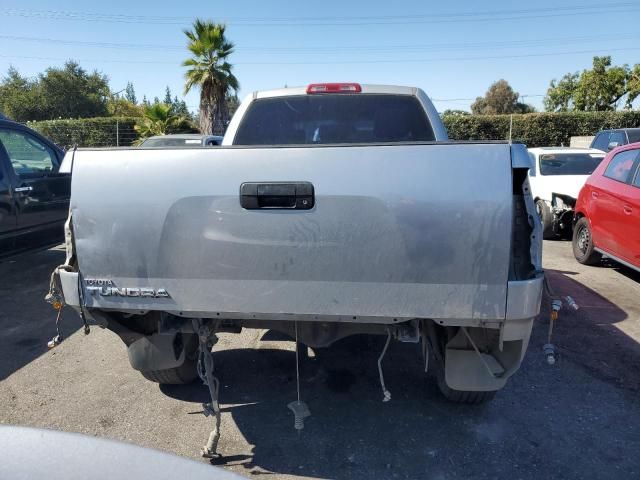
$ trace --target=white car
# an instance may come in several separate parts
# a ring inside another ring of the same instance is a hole
[[[600,150],[589,148],[545,147],[528,149],[533,165],[529,172],[529,177],[531,192],[535,202],[537,211],[543,225],[543,238],[548,239],[567,234],[571,232],[574,206],[579,193],[586,180],[604,158],[605,153]]]

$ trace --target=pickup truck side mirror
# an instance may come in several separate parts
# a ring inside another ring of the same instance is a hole
[[[608,151],[610,151],[619,146],[619,142],[613,141],[608,143]]]

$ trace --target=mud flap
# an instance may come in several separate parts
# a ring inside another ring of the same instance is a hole
[[[178,367],[184,363],[185,359],[185,352],[184,348],[180,348],[180,352],[177,356],[175,347],[176,335],[182,335],[178,333],[176,334],[158,334],[143,336],[128,346],[128,353],[130,364],[135,370],[142,371],[147,371],[166,370]]]
[[[473,350],[464,350],[447,348],[445,352],[445,377],[446,383],[451,389],[463,391],[495,391],[501,389],[506,384],[507,376],[504,376],[505,370],[492,355],[481,353],[482,359],[479,357],[478,353]]]

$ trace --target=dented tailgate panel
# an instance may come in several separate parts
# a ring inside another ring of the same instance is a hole
[[[75,152],[71,206],[77,256],[85,287],[93,280],[109,281],[117,290],[143,288],[147,294],[138,296],[103,295],[85,288],[84,303],[90,307],[136,310],[158,309],[192,316],[226,314],[301,316],[376,317],[381,319],[432,318],[504,319],[511,233],[512,193],[510,148],[505,144],[431,144],[425,145],[358,146],[289,148],[234,148],[183,150],[91,150]],[[240,185],[245,182],[311,182],[315,191],[315,205],[310,210],[244,210],[239,201]],[[150,294],[165,289],[169,296]]]

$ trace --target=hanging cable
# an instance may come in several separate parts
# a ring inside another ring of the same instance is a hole
[[[391,331],[387,327],[387,339],[384,346],[382,351],[378,359],[378,367],[380,382],[384,397],[383,398],[383,402],[388,402],[391,398],[391,393],[387,389],[385,385],[384,377],[382,367],[382,361],[385,355],[391,340]]]

